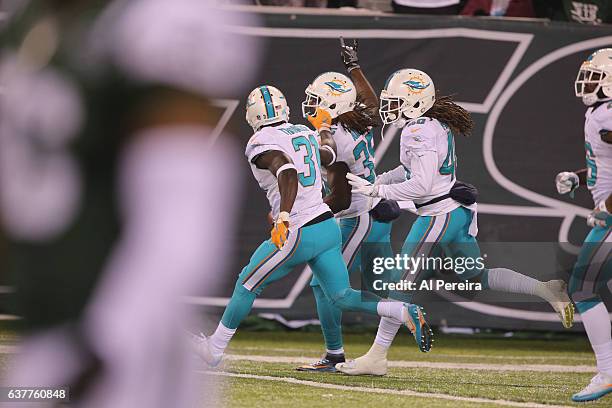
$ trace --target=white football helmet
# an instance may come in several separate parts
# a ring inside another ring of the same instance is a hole
[[[584,61],[579,70],[575,83],[575,93],[577,97],[581,97],[585,105],[589,106],[599,102],[612,100],[612,48],[604,48],[593,53]],[[606,97],[602,97],[599,93],[600,89],[602,93]]]
[[[305,92],[307,96],[305,101],[302,102],[302,111],[304,118],[308,115],[314,115],[317,107],[321,108],[329,113],[333,119],[346,112],[352,111],[356,103],[357,93],[354,85],[350,78],[342,73],[332,72],[327,72],[320,75],[306,88]]]
[[[254,131],[258,131],[262,126],[279,122],[288,122],[289,118],[289,108],[283,94],[274,86],[264,85],[254,89],[249,95],[246,104],[246,119],[248,123]]]
[[[421,116],[432,107],[435,101],[435,88],[432,79],[424,72],[414,69],[401,69],[392,74],[388,79],[380,95],[380,107],[379,112],[384,124],[390,124],[404,117],[410,119],[415,119]]]

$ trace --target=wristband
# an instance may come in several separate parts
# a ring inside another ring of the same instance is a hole
[[[291,163],[286,163],[279,168],[276,173],[276,178],[278,178],[280,173],[286,170],[293,169],[297,171],[296,167]]]
[[[331,131],[331,126],[327,123],[324,122],[320,124],[318,131],[320,133],[322,131]]]
[[[602,200],[597,207],[597,209],[604,212],[608,212],[606,205],[606,200]]]
[[[286,222],[288,223],[290,218],[290,214],[288,212],[284,211],[278,214],[276,221],[276,223],[282,222]]]
[[[356,64],[354,65],[353,65],[347,68],[347,70],[349,73],[353,70],[361,67],[357,64]]]

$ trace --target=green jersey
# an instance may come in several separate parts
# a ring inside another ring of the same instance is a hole
[[[64,22],[64,16],[46,8],[43,2],[34,2],[15,15],[6,28],[7,40],[3,45],[2,78],[5,88],[1,144],[3,170],[7,169],[1,180],[4,230],[9,238],[10,263],[9,268],[17,290],[15,312],[23,317],[28,325],[39,327],[76,318],[86,302],[120,229],[115,198],[116,165],[120,149],[126,138],[127,115],[137,84],[125,80],[111,64],[104,64],[95,71],[85,66],[78,52],[88,34],[86,29],[102,10],[99,6],[82,12],[82,18]]]
[[[137,0],[108,2],[95,0],[74,2],[75,6],[51,7],[48,2],[27,2],[22,8],[15,10],[3,30],[0,52],[0,83],[5,85],[0,105],[0,213],[9,255],[9,269],[17,291],[14,313],[21,315],[30,327],[44,327],[77,318],[83,309],[122,229],[117,200],[118,165],[122,151],[134,132],[151,124],[151,111],[159,106],[157,102],[182,93],[195,99],[214,94],[227,82],[222,78],[241,66],[228,58],[240,53],[214,55],[225,46],[216,31],[218,25],[206,23],[217,18],[202,2],[188,1]],[[243,84],[243,79],[229,85]]]

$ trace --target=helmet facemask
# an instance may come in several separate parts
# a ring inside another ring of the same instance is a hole
[[[306,99],[302,103],[302,113],[304,118],[307,118],[309,116],[315,116],[316,110],[320,105],[321,101],[321,98],[313,93],[306,90]]]
[[[585,105],[589,106],[598,102],[610,100],[612,97],[607,95],[606,91],[603,87],[612,81],[609,74],[605,71],[590,65],[580,69],[575,82],[575,93],[577,97],[581,97]],[[602,93],[606,97],[602,97]]]
[[[380,104],[379,113],[384,125],[385,124],[391,124],[399,120],[402,116],[402,114],[406,106],[407,102],[405,98],[397,96],[390,96],[387,92],[383,90],[380,97]]]

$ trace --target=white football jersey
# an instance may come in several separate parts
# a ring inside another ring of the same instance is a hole
[[[298,176],[298,192],[290,216],[290,230],[295,230],[323,213],[332,211],[323,201],[322,194],[322,184],[319,153],[319,145],[317,141],[315,132],[303,125],[296,125],[284,123],[277,126],[271,126],[265,127],[255,133],[248,142],[245,153],[254,176],[262,189],[265,191],[271,207],[274,219],[279,214],[280,196],[276,175],[265,169],[258,169],[252,161],[255,157],[267,151],[281,151],[291,158],[297,170]]]
[[[433,178],[432,187],[428,195],[424,196],[420,199],[415,200],[416,204],[427,202],[439,196],[447,194],[456,181],[456,167],[457,163],[454,137],[450,129],[436,119],[421,117],[408,123],[402,130],[400,145],[400,161],[410,175],[414,169],[411,170],[411,162],[425,151],[433,151],[437,153],[437,171]],[[448,199],[418,209],[416,214],[427,216],[445,214],[460,206],[456,201]]]
[[[601,140],[601,132],[612,131],[612,102],[606,102],[594,109],[592,107],[588,109],[585,115],[585,138],[586,160],[588,172],[587,175],[587,185],[593,197],[594,202],[596,207],[602,201],[606,199],[612,192],[612,145]]]
[[[372,130],[364,134],[358,134],[350,132],[342,126],[333,126],[331,130],[333,138],[336,144],[337,154],[336,161],[345,163],[348,167],[350,172],[374,183],[376,175],[375,170],[374,145],[373,134]],[[362,194],[352,193],[351,198],[351,204],[349,208],[336,214],[336,218],[347,218],[356,217],[367,212],[380,201],[380,198],[372,199]]]

